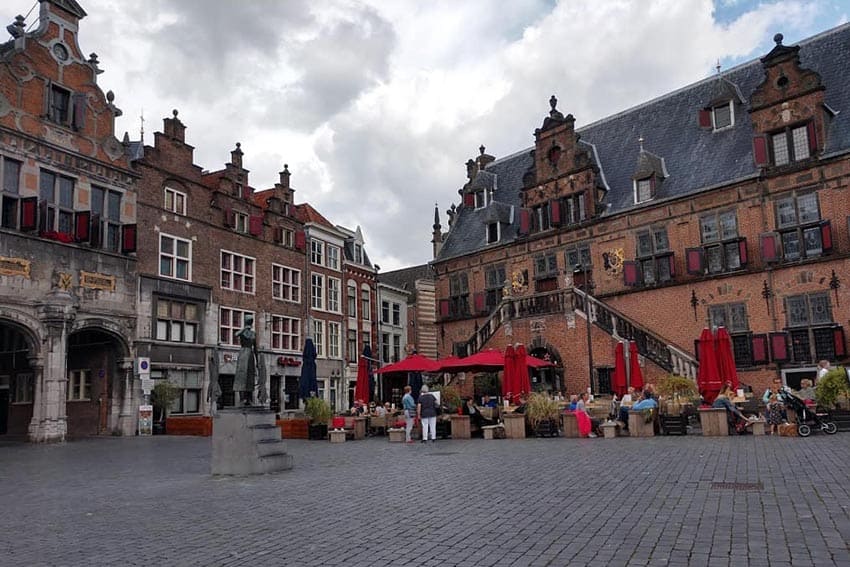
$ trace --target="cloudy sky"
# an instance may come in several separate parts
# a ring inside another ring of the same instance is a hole
[[[127,130],[137,140],[143,111],[147,142],[175,107],[187,128],[187,141],[196,147],[196,163],[207,170],[221,169],[236,141],[241,142],[253,188],[270,188],[287,162],[298,202],[309,201],[334,223],[363,229],[371,259],[385,271],[429,261],[434,204],[439,203],[442,220],[465,180],[465,163],[482,143],[497,159],[529,147],[555,93],[561,110],[575,115],[578,127],[711,75],[718,60],[723,68],[761,56],[773,46],[772,35],[782,31],[788,45],[848,20],[850,1],[644,0],[238,0],[78,0],[89,15],[81,24],[80,44],[85,53],[97,52],[104,72],[99,79],[102,89],[112,89],[124,114],[116,126],[119,137]],[[7,22],[30,9],[31,0],[4,0],[0,13]]]

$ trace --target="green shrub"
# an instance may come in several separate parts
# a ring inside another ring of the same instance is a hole
[[[560,411],[560,406],[557,401],[550,398],[547,394],[534,392],[530,394],[526,405],[525,414],[531,426],[536,427],[542,421],[557,419]]]
[[[823,377],[817,381],[816,390],[816,399],[819,405],[829,409],[835,407],[837,402],[843,399],[846,400],[848,395],[850,395],[850,386],[845,369],[840,367],[830,371]]]
[[[459,389],[455,386],[451,385],[445,385],[437,384],[430,389],[433,391],[437,391],[441,392],[440,399],[441,406],[449,412],[454,412],[462,405],[462,400]]]
[[[173,403],[181,394],[181,390],[167,380],[158,380],[152,390],[151,402],[155,410],[160,414],[160,421],[165,419]]]
[[[660,396],[668,399],[672,399],[677,397],[682,399],[682,401],[692,401],[698,399],[699,395],[695,381],[681,376],[671,374],[660,379],[656,385],[656,393]]]
[[[331,418],[333,414],[329,405],[323,398],[311,397],[306,400],[305,407],[305,413],[313,424],[326,424]]]

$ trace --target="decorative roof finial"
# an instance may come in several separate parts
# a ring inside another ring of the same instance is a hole
[[[715,68],[718,75],[721,71],[721,65],[718,57]]]
[[[644,139],[641,135],[638,140],[640,148],[640,151],[642,152],[644,151],[643,142],[644,144]]]
[[[145,123],[143,107],[140,112],[140,140],[143,144],[144,140],[144,121]]]
[[[22,37],[25,33],[25,17],[19,14],[15,19],[15,21],[6,28],[7,30],[13,38],[17,38]]]
[[[482,144],[479,148],[480,154],[483,155],[484,155],[486,147]]]
[[[554,94],[549,98],[549,103],[552,111],[556,110],[557,103],[558,101]]]
[[[172,112],[173,117],[175,120],[178,116],[178,111],[177,109],[173,109]]]
[[[773,39],[777,45],[777,46],[781,46],[783,41],[784,37],[782,33],[776,33]]]

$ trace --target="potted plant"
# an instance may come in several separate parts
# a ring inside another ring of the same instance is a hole
[[[656,386],[656,391],[662,399],[662,403],[659,404],[660,413],[667,415],[680,415],[683,411],[683,405],[696,401],[699,397],[699,395],[696,384],[693,380],[680,376],[671,374],[660,379]]]
[[[829,412],[831,420],[843,431],[850,429],[850,384],[845,368],[839,367],[831,370],[824,376],[818,380],[815,388],[817,405]]]
[[[323,398],[311,397],[306,400],[305,407],[305,413],[310,420],[308,437],[312,440],[323,440],[327,438],[328,421],[332,418],[332,412],[330,406]]]
[[[151,401],[154,408],[154,414],[157,418],[153,425],[153,430],[154,434],[166,434],[166,420],[170,409],[173,403],[181,393],[180,389],[175,386],[166,380],[159,380],[152,390]]]
[[[458,388],[452,385],[443,385],[437,384],[431,390],[440,392],[440,404],[443,410],[449,413],[456,413],[461,406],[463,402]]]
[[[525,411],[526,418],[531,428],[538,437],[547,436],[557,436],[559,431],[559,425],[558,420],[560,409],[558,402],[552,399],[544,393],[536,392],[529,395]]]

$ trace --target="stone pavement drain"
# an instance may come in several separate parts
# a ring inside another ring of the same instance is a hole
[[[711,482],[711,488],[715,490],[753,491],[761,491],[764,487],[761,482],[751,483],[729,482]]]

